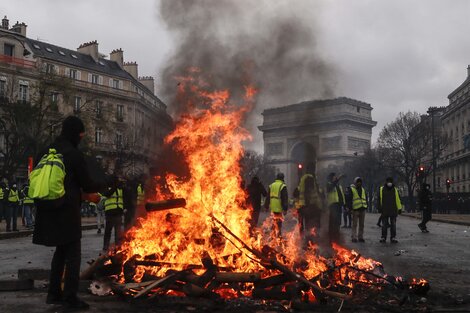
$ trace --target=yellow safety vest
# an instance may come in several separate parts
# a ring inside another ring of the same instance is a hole
[[[23,200],[23,204],[34,204],[34,199],[31,198],[26,194]]]
[[[400,211],[402,210],[402,206],[398,190],[396,187],[394,187],[395,191],[395,196],[397,208],[398,211]],[[379,196],[380,204],[382,207],[383,191],[384,186],[381,186]]]
[[[3,188],[0,188],[0,200],[3,200],[5,195],[4,190]]]
[[[10,202],[16,203],[20,201],[19,200],[18,191],[16,191],[12,189],[11,189],[9,193],[8,200]]]
[[[341,185],[338,186],[340,191],[339,193],[341,194],[338,194],[336,187],[330,192],[327,194],[327,198],[328,204],[329,205],[340,202],[340,196],[342,200],[342,203],[345,203],[345,199],[343,190],[341,186]]]
[[[361,208],[365,208],[369,207],[367,205],[366,192],[364,188],[362,186],[362,194],[360,197],[356,188],[357,187],[351,187],[351,191],[353,196],[352,199],[352,208],[353,210],[357,210]]]
[[[142,205],[144,202],[145,198],[145,194],[144,189],[143,189],[141,184],[139,184],[137,188],[137,203],[138,205]]]
[[[123,209],[123,204],[122,189],[118,188],[110,197],[106,198],[105,203],[105,211],[113,210],[118,209]]]
[[[283,209],[282,207],[281,196],[281,192],[283,188],[286,188],[286,186],[282,180],[276,180],[269,186],[270,194],[270,200],[269,205],[271,212],[276,213],[281,213]]]
[[[306,174],[301,177],[301,179],[298,187],[299,193],[299,198],[298,203],[301,207],[306,205],[305,192],[305,182],[307,178],[313,178],[316,185],[316,180],[314,175],[310,174]],[[319,205],[320,203],[320,199],[318,194],[315,189],[308,195],[309,199],[309,203]]]

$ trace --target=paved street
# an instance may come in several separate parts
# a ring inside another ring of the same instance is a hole
[[[378,242],[380,235],[380,229],[375,225],[378,215],[370,214],[366,218],[365,243],[350,243],[350,229],[342,229],[344,245],[356,250],[365,256],[381,261],[389,274],[406,276],[421,277],[430,281],[431,287],[434,292],[448,292],[452,294],[468,298],[470,294],[468,287],[468,282],[470,278],[470,227],[436,222],[428,223],[430,233],[426,234],[421,233],[416,226],[417,220],[410,217],[399,217],[397,229],[399,244],[382,244]],[[53,250],[45,247],[33,245],[30,237],[0,240],[0,279],[15,278],[18,268],[48,268]],[[49,307],[44,304],[45,290],[40,288],[38,290],[25,292],[0,292],[0,312],[13,312],[10,306],[15,303],[14,311],[33,312],[43,312]],[[102,243],[102,235],[98,235],[95,230],[84,230],[82,267],[86,266],[85,261],[95,257],[99,254]],[[107,302],[105,298],[100,298],[89,295],[83,296],[96,307],[91,312],[129,312],[130,308],[127,304],[114,300]],[[395,256],[397,250],[402,250],[401,255]],[[55,310],[50,308],[50,312]],[[104,307],[103,302],[107,303]]]

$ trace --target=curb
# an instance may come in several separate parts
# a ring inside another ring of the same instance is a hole
[[[446,220],[439,218],[432,218],[431,221],[433,222],[437,222],[451,224],[465,226],[470,226],[470,222],[460,221],[454,221]],[[412,215],[402,214],[402,216],[418,219],[421,219],[421,217]]]
[[[33,234],[33,230],[21,230],[23,231],[15,232],[1,232],[0,235],[0,240],[7,239],[11,239],[16,238],[25,237],[29,236]],[[98,229],[97,228],[97,224],[84,224],[86,225],[82,225],[82,230]]]

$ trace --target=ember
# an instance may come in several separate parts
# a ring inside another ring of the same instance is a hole
[[[327,298],[345,300],[353,298],[364,288],[379,292],[385,288],[395,289],[420,294],[426,293],[430,286],[423,280],[416,280],[406,283],[399,278],[388,276],[379,262],[366,258],[355,252],[334,244],[335,255],[331,258],[322,257],[316,245],[303,246],[297,229],[285,234],[282,240],[272,238],[259,229],[252,235],[249,230],[250,209],[245,208],[246,196],[241,184],[239,160],[243,152],[242,141],[250,139],[250,135],[242,126],[245,115],[252,107],[257,90],[252,86],[247,86],[243,104],[232,103],[229,90],[208,91],[208,84],[201,78],[199,70],[191,69],[191,76],[179,78],[179,99],[186,102],[186,106],[193,109],[181,118],[176,128],[164,141],[173,144],[178,153],[184,156],[189,170],[189,176],[183,178],[167,173],[166,180],[169,192],[158,191],[159,198],[147,205],[148,215],[139,221],[139,225],[128,231],[125,242],[112,257],[112,264],[118,263],[121,270],[113,287],[114,292],[135,298],[180,295],[227,299],[251,297],[259,299],[297,299],[307,302],[324,302]],[[102,265],[107,263],[100,259]]]

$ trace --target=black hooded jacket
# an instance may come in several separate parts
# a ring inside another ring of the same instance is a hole
[[[47,201],[41,202],[36,202],[37,208],[35,227],[33,237],[33,243],[49,246],[55,246],[67,244],[81,239],[81,214],[80,210],[82,190],[86,192],[96,192],[102,187],[91,180],[84,156],[81,151],[77,148],[80,141],[80,133],[84,133],[84,126],[80,119],[73,117],[69,117],[64,121],[61,135],[53,142],[51,146],[36,158],[37,162],[47,152],[49,148],[54,148],[63,155],[66,174],[64,182],[65,194],[63,203],[58,208],[53,208]]]

